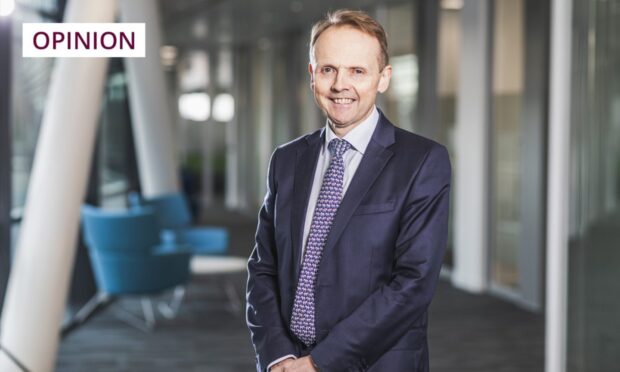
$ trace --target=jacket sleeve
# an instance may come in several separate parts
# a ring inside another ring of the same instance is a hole
[[[426,311],[433,297],[447,242],[447,232],[451,168],[447,151],[444,146],[436,145],[430,149],[412,180],[401,215],[400,226],[395,245],[393,269],[390,281],[377,289],[353,312],[333,327],[325,339],[317,345],[311,353],[314,362],[319,366],[321,371],[364,370],[395,345]]]
[[[283,321],[280,311],[277,271],[277,253],[274,236],[274,210],[277,191],[277,184],[275,180],[276,159],[278,150],[276,150],[271,157],[268,173],[267,190],[263,204],[260,210],[254,248],[248,262],[248,278],[246,294],[247,299],[246,312],[246,321],[251,334],[252,342],[256,353],[257,361],[261,371],[265,371],[270,363],[286,354],[297,355],[297,350],[289,336],[289,333]]]

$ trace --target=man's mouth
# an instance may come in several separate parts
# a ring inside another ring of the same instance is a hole
[[[331,100],[337,104],[349,104],[353,102],[355,100],[351,98],[330,98]]]

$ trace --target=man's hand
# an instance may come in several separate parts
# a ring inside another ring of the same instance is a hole
[[[293,358],[289,358],[281,361],[276,364],[269,369],[269,372],[285,372],[287,367],[291,365],[296,360]]]
[[[318,372],[318,370],[315,366],[310,356],[306,356],[295,360],[284,368],[284,372]]]

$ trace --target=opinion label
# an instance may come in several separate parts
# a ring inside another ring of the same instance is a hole
[[[141,58],[145,57],[145,23],[24,23],[22,27],[22,56],[31,58],[48,57],[66,57],[73,58],[96,57],[136,57]]]

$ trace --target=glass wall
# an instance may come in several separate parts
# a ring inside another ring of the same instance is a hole
[[[108,75],[104,93],[97,145],[91,183],[95,183],[97,188],[96,195],[92,195],[93,202],[100,201],[101,206],[117,208],[125,207],[127,194],[131,191],[139,191],[139,183],[132,132],[127,87],[127,81],[122,59],[115,58],[110,60]]]
[[[394,124],[410,131],[414,131],[414,113],[418,99],[419,65],[415,42],[416,32],[416,7],[414,3],[404,3],[398,5],[386,7],[384,14],[386,19],[380,21],[384,24],[389,40],[390,63],[393,68],[393,75],[390,85],[383,98],[383,104],[379,103],[386,115]]]
[[[11,196],[11,164],[12,152],[11,147],[10,104],[10,79],[12,59],[10,52],[3,52],[0,56],[0,318],[1,316],[9,273],[11,230],[12,221],[10,212],[12,203]],[[12,23],[9,17],[0,16],[0,50],[7,51],[11,51],[12,41]]]
[[[620,1],[575,0],[573,14],[571,124],[569,273],[568,312],[568,371],[575,372],[588,371],[609,372],[618,370],[618,351],[620,347],[620,266],[620,43]]]
[[[21,216],[21,209],[25,202],[28,182],[34,156],[35,149],[54,62],[54,58],[22,58],[21,42],[22,22],[57,22],[61,17],[63,11],[56,6],[57,1],[51,0],[49,1],[26,1],[22,2],[24,6],[18,7],[13,14],[13,39],[12,106],[12,199],[13,215],[17,217]]]
[[[519,265],[518,258],[520,235],[520,192],[521,124],[522,105],[524,85],[524,71],[523,67],[524,55],[524,5],[522,0],[499,0],[494,3],[492,103],[492,145],[491,170],[493,197],[492,196],[491,227],[491,280],[502,287],[518,291],[519,279]]]
[[[461,13],[462,3],[453,1],[442,1],[439,15],[438,54],[438,82],[437,86],[439,117],[439,141],[446,146],[450,154],[453,169],[457,162],[455,144],[456,113],[458,96],[460,48],[461,34]],[[453,267],[453,232],[454,202],[450,208],[449,225],[449,232],[448,245],[444,262],[444,266]]]

